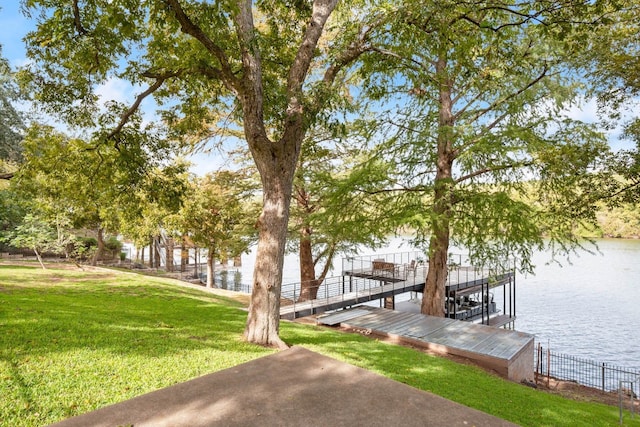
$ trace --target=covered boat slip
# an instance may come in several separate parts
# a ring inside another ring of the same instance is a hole
[[[467,358],[481,366],[495,371],[506,378],[516,381],[533,378],[534,336],[525,333],[480,325],[448,318],[442,318],[413,313],[400,312],[379,308],[362,306],[321,316],[317,318],[318,323],[334,326],[339,324],[345,327],[361,330],[388,337],[437,352]]]
[[[377,300],[385,300],[385,308],[395,308],[395,296],[411,292],[424,292],[425,283],[428,270],[428,263],[420,257],[420,252],[406,252],[398,254],[378,255],[344,258],[342,266],[342,275],[327,278],[312,291],[313,298],[300,298],[305,294],[300,283],[283,285],[281,295],[281,306],[280,313],[282,318],[293,319],[340,309]],[[463,266],[458,262],[449,265],[446,287],[448,302],[445,307],[447,316],[455,319],[475,321],[500,327],[515,321],[515,276],[513,270],[500,268],[481,268],[470,266]],[[503,313],[499,317],[496,303],[490,290],[502,286],[503,304]]]

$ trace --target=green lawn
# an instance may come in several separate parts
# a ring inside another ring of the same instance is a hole
[[[7,266],[0,263],[0,426],[36,426],[50,423],[159,388],[232,366],[274,352],[240,341],[246,315],[239,303],[231,299],[179,286],[172,280],[111,271],[88,271]],[[391,345],[354,334],[347,334],[310,326],[284,322],[281,327],[283,340],[376,372],[391,378],[523,425],[538,426],[577,426],[618,425],[618,408],[568,400],[503,380],[474,367],[458,364],[403,347]],[[640,416],[632,420],[626,415],[626,425],[640,426]]]

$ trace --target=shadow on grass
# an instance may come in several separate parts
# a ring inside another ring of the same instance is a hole
[[[243,329],[246,315],[239,309],[218,304],[213,299],[209,302],[191,298],[187,295],[165,291],[149,292],[147,288],[115,287],[104,289],[92,285],[90,290],[69,289],[44,292],[40,289],[23,288],[2,297],[5,320],[0,323],[5,332],[0,339],[3,354],[41,355],[51,352],[62,352],[76,348],[108,349],[117,354],[134,352],[156,357],[164,354],[180,352],[194,348],[225,348],[229,342],[237,341]]]
[[[0,381],[0,426],[19,425],[41,425],[213,371],[230,367],[273,351],[245,343],[240,339],[247,318],[237,302],[226,298],[170,284],[166,280],[128,274],[43,270],[27,267],[0,267]]]
[[[7,423],[32,417],[33,422],[13,425],[41,425],[166,385],[166,378],[189,364],[201,366],[211,358],[227,359],[219,366],[228,367],[271,352],[262,348],[242,343],[240,339],[247,315],[226,299],[189,289],[177,288],[144,276],[93,277],[89,282],[74,273],[71,277],[63,272],[39,273],[25,269],[13,270],[8,281],[8,270],[0,269],[0,281],[6,289],[0,293],[0,371],[4,370],[6,388],[0,387],[8,404],[4,410],[0,401],[0,420],[4,416]],[[355,334],[347,334],[321,328],[283,322],[281,328],[282,337],[289,345],[298,345],[375,372],[396,380],[522,425],[590,426],[595,425],[617,425],[617,408],[571,401],[508,382],[473,367],[461,365],[407,348],[387,344]],[[178,382],[201,374],[196,368],[172,377],[169,382]]]

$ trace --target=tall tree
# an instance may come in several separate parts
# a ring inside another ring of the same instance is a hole
[[[299,254],[301,287],[299,300],[315,299],[319,288],[332,267],[335,256],[339,254],[351,254],[361,246],[374,247],[381,244],[393,230],[384,221],[380,221],[380,208],[369,196],[364,196],[356,190],[361,183],[357,180],[350,179],[348,172],[361,160],[366,149],[366,142],[353,131],[344,133],[344,122],[319,125],[310,130],[303,144],[294,184],[294,204],[292,208],[291,233],[294,237],[290,244]],[[369,181],[370,177],[360,176]]]
[[[177,236],[173,235],[173,218],[182,208],[187,195],[190,184],[189,163],[179,159],[170,162],[164,161],[163,164],[158,164],[148,170],[137,185],[132,187],[126,198],[119,207],[117,215],[120,233],[133,241],[136,248],[144,248],[152,242],[149,248],[149,259],[151,267],[159,267],[160,259],[156,252],[159,248],[160,241],[164,239],[166,264],[167,269],[171,270],[173,253],[171,247],[172,238]]]
[[[244,172],[220,171],[207,175],[202,178],[195,178],[191,184],[191,190],[185,198],[184,205],[173,221],[173,225],[183,234],[188,235],[195,244],[199,247],[207,249],[207,287],[214,287],[215,259],[229,259],[240,255],[247,250],[255,238],[255,230],[254,225],[259,214],[254,198],[254,186]]]
[[[20,143],[24,129],[24,123],[20,114],[12,104],[18,99],[18,89],[14,80],[12,71],[7,60],[1,56],[2,52],[2,47],[0,44],[0,179],[10,179],[13,175],[16,163],[20,161],[21,157],[21,152]]]
[[[637,112],[640,101],[640,6],[633,0],[607,3],[602,9],[601,13],[606,20],[592,28],[580,41],[585,48],[576,59],[576,67],[589,82],[589,90],[586,96],[593,96],[598,99],[603,127],[609,130],[619,125],[623,130],[621,138],[631,141],[636,147],[619,151],[613,161],[615,169],[619,177],[605,193],[599,195],[612,207],[627,203],[635,204],[640,198],[640,117]]]
[[[452,242],[468,249],[474,262],[483,264],[516,255],[524,269],[529,269],[532,250],[544,246],[543,235],[549,236],[551,244],[565,250],[578,242],[573,230],[578,221],[595,221],[594,205],[575,204],[587,190],[600,187],[606,178],[596,169],[598,160],[608,149],[603,136],[591,126],[569,119],[562,111],[576,99],[577,85],[564,70],[579,46],[567,37],[588,8],[583,2],[558,4],[538,1],[521,3],[500,2],[488,4],[473,2],[399,3],[385,29],[397,36],[382,38],[377,50],[387,59],[368,64],[363,69],[368,94],[386,101],[382,105],[401,105],[398,109],[388,108],[380,113],[388,139],[372,163],[378,166],[383,158],[389,166],[390,180],[383,192],[392,196],[387,204],[391,214],[417,229],[417,241],[428,247],[429,263],[422,309],[423,314],[444,316],[445,286],[447,280],[449,248]],[[533,190],[536,200],[526,199]]]
[[[87,228],[95,230],[98,243],[98,249],[91,262],[95,264],[99,260],[105,247],[104,232],[118,232],[121,216],[137,202],[135,196],[145,181],[153,164],[153,160],[146,139],[152,139],[151,146],[156,144],[155,138],[140,132],[129,135],[126,144],[118,149],[80,138],[72,138],[49,126],[31,125],[24,139],[24,162],[17,174],[14,187],[29,200],[29,210],[40,212],[39,217],[52,220],[62,215],[71,220],[70,226],[77,228]]]
[[[280,290],[293,178],[302,140],[307,127],[323,107],[337,75],[366,49],[366,33],[355,19],[339,22],[342,32],[337,32],[338,24],[333,22],[335,40],[319,43],[338,0],[318,0],[303,2],[237,0],[213,3],[190,0],[97,1],[85,2],[57,0],[36,0],[28,2],[27,7],[45,9],[37,29],[27,36],[28,54],[33,60],[32,70],[40,99],[49,101],[49,108],[68,121],[81,124],[90,123],[95,103],[94,86],[116,76],[142,88],[134,103],[123,111],[122,120],[105,139],[116,139],[121,125],[152,94],[159,100],[170,100],[171,108],[164,113],[165,122],[176,132],[187,132],[197,138],[209,136],[210,129],[219,125],[220,112],[241,116],[245,138],[261,177],[263,206],[258,222],[259,240],[250,307],[244,336],[248,341],[275,346],[285,346],[279,336]],[[345,15],[356,9],[356,5],[345,4]]]

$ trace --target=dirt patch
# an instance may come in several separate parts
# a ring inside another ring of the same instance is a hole
[[[608,405],[615,406],[619,406],[619,395],[617,391],[608,392],[595,388],[585,386],[572,381],[565,381],[552,378],[541,377],[536,380],[536,384],[539,389],[574,400],[603,403]],[[631,397],[627,394],[623,394],[623,399],[624,407],[628,409],[631,408]],[[640,399],[633,398],[635,413],[640,413]]]

